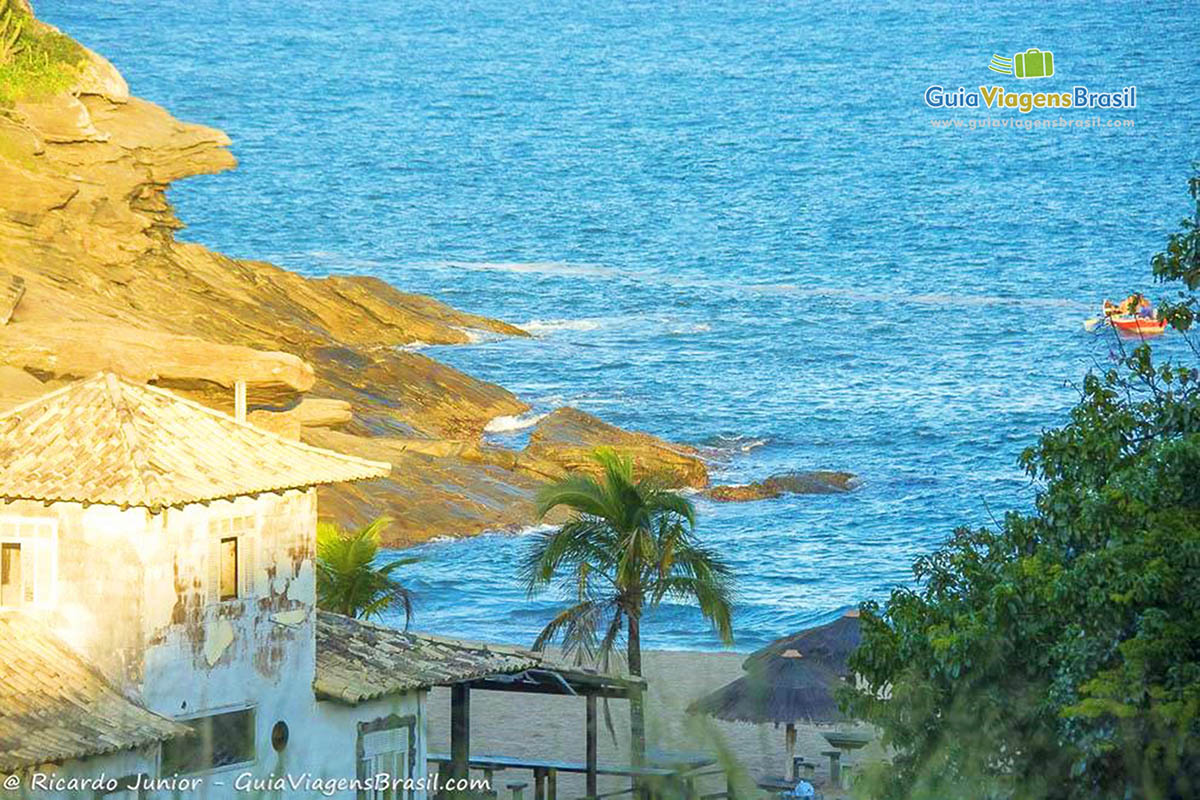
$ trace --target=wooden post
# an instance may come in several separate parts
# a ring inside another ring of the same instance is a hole
[[[797,736],[797,732],[794,723],[787,723],[785,731],[785,739],[788,762],[791,766],[791,779],[798,782],[798,777],[795,760],[795,755]]]
[[[235,381],[235,419],[240,422],[245,422],[247,413],[246,388],[246,384],[245,380],[240,379]]]
[[[586,794],[588,798],[595,798],[598,792],[597,783],[598,742],[597,719],[597,697],[590,693],[586,698]]]
[[[451,753],[450,773],[453,778],[465,778],[469,777],[470,729],[470,687],[466,684],[458,683],[451,686],[451,719],[450,723]]]

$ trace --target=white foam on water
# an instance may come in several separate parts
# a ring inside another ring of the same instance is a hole
[[[769,443],[769,439],[762,437],[757,437],[749,435],[718,435],[702,443],[701,447],[715,451],[730,453],[738,452],[747,453]]]
[[[506,415],[498,416],[489,421],[483,430],[488,433],[507,433],[531,427],[548,415],[544,412],[527,412],[521,415]]]
[[[462,326],[450,326],[463,333],[467,336],[469,344],[477,344],[489,342],[499,341],[510,337],[490,331]]]
[[[802,286],[790,283],[765,283],[761,284],[730,284],[728,286],[768,294],[783,294],[807,298],[839,298],[854,302],[880,302],[901,305],[912,305],[938,307],[1006,307],[1016,310],[1034,308],[1066,308],[1075,309],[1088,308],[1087,304],[1075,300],[1062,298],[979,295],[948,293],[894,293],[865,291],[840,287]]]
[[[548,523],[541,523],[522,527],[513,531],[508,535],[519,537],[550,532],[558,529],[559,526]]]
[[[711,325],[707,323],[692,324],[674,327],[669,331],[673,335],[686,335],[702,333],[711,331]]]
[[[588,263],[573,263],[553,261],[537,262],[476,262],[442,261],[428,265],[437,268],[449,268],[476,271],[493,271],[526,274],[536,274],[578,276],[611,277],[621,275],[621,271],[614,268]]]
[[[519,326],[528,332],[534,334],[542,334],[560,331],[590,331],[598,329],[602,326],[603,321],[595,319],[555,319],[545,320],[533,319]]]

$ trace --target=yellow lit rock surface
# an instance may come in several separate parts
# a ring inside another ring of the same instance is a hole
[[[0,118],[0,270],[23,281],[24,292],[0,334],[0,366],[14,368],[48,388],[106,369],[163,386],[211,406],[232,413],[234,381],[247,380],[250,411],[262,426],[292,438],[313,436],[347,452],[397,455],[392,480],[324,492],[325,509],[350,521],[387,513],[396,517],[395,542],[534,523],[532,495],[544,481],[584,462],[584,447],[619,438],[641,464],[678,470],[678,485],[703,485],[706,473],[700,460],[649,437],[627,434],[593,419],[572,422],[575,443],[566,443],[551,424],[543,425],[537,446],[520,453],[481,446],[484,428],[491,419],[529,410],[513,393],[406,349],[404,344],[466,344],[472,329],[519,337],[527,334],[510,324],[457,310],[429,297],[406,293],[371,277],[306,278],[261,261],[237,260],[173,238],[181,225],[165,195],[171,181],[234,168],[229,138],[219,130],[179,121],[153,103],[133,97],[114,66],[92,53],[72,92],[18,104]],[[37,387],[10,369],[0,380],[0,409],[26,397]]]

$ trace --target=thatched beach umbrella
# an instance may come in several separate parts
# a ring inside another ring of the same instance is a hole
[[[838,709],[836,692],[848,675],[847,659],[859,642],[859,622],[857,612],[853,611],[830,623],[779,639],[749,656],[743,664],[746,675],[690,704],[689,713],[704,713],[722,720],[762,724],[769,723],[785,726],[789,764],[794,757],[797,723],[834,724],[848,720]]]
[[[753,665],[778,657],[789,651],[799,653],[803,660],[820,663],[843,674],[848,673],[847,659],[860,642],[860,623],[857,609],[851,609],[830,623],[807,629],[779,639],[752,653],[743,664],[744,669],[750,670]]]

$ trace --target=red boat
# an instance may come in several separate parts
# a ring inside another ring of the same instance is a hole
[[[1145,336],[1152,335],[1160,335],[1164,333],[1168,324],[1167,320],[1154,317],[1145,317],[1125,315],[1112,315],[1108,317],[1109,323],[1118,331],[1125,334]]]
[[[1168,322],[1158,317],[1150,300],[1143,295],[1134,294],[1119,303],[1104,300],[1103,307],[1104,320],[1120,333],[1133,336],[1151,336],[1160,335],[1165,332]]]

